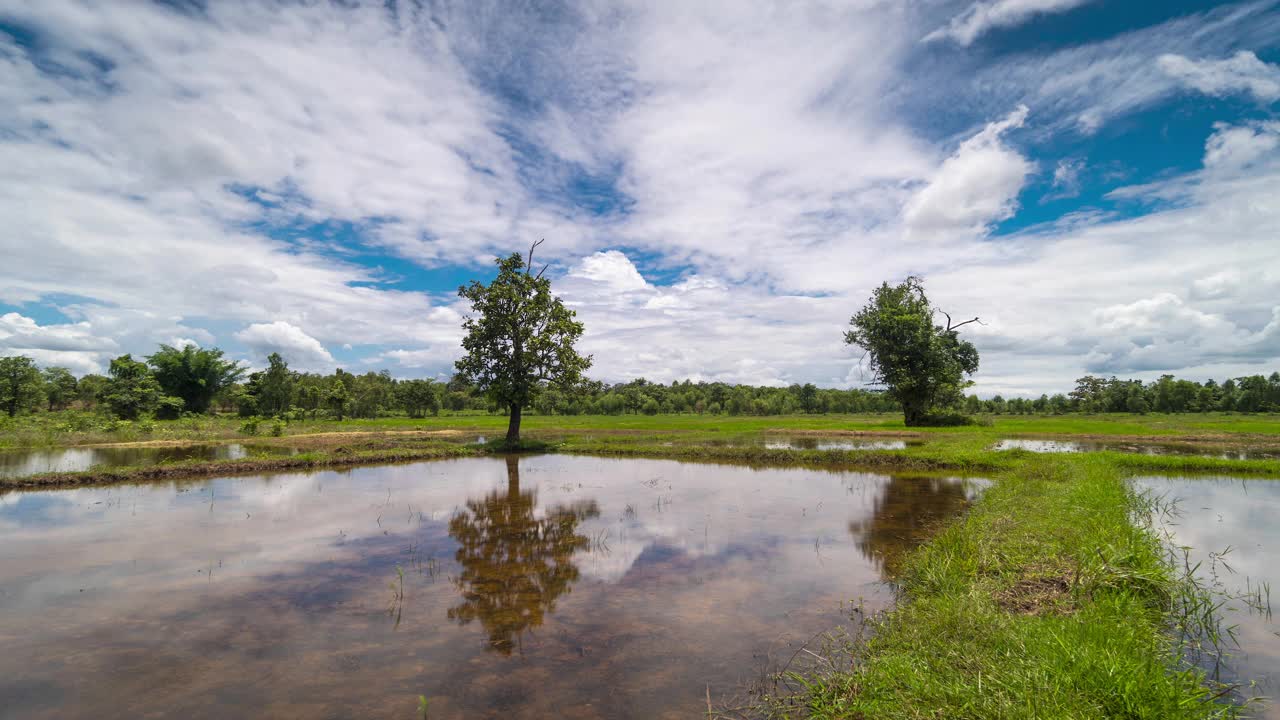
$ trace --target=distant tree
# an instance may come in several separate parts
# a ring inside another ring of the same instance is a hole
[[[102,399],[109,384],[108,378],[98,374],[89,374],[80,378],[77,383],[76,394],[76,399],[84,409],[90,409],[96,406]]]
[[[437,384],[431,380],[421,379],[402,381],[396,387],[397,401],[409,416],[413,418],[421,418],[427,414],[438,415],[441,407],[440,395]]]
[[[889,394],[902,405],[906,425],[911,426],[929,423],[929,414],[937,408],[958,402],[963,389],[971,384],[965,378],[977,370],[979,361],[978,352],[972,344],[958,338],[957,329],[978,319],[953,324],[948,314],[946,326],[936,325],[933,317],[939,312],[926,297],[921,279],[912,275],[896,287],[885,283],[875,290],[869,302],[851,320],[852,329],[845,334],[846,343],[857,345],[866,351],[876,382],[885,385]]]
[[[162,393],[160,386],[145,363],[133,359],[131,355],[126,354],[111,361],[107,386],[103,398],[113,414],[122,419],[133,420],[144,414],[151,413],[159,406]]]
[[[268,368],[264,371],[250,375],[247,391],[254,400],[254,414],[273,416],[286,412],[291,405],[295,376],[289,369],[287,361],[278,353],[274,352],[267,356]]]
[[[77,381],[73,374],[65,367],[49,367],[44,370],[42,374],[44,394],[48,403],[47,408],[51,411],[65,409],[76,397]]]
[[[334,381],[326,396],[326,404],[335,415],[340,422],[343,419],[350,397],[345,383],[339,378]]]
[[[223,351],[217,348],[204,349],[188,344],[180,348],[162,344],[157,352],[146,358],[163,392],[167,395],[181,398],[184,411],[196,413],[207,412],[215,396],[240,378],[245,371],[237,363],[223,358]]]
[[[25,356],[9,356],[0,358],[0,405],[10,417],[39,405],[43,399],[42,380],[41,374],[33,359]]]
[[[456,362],[458,375],[476,386],[494,402],[506,408],[510,414],[506,442],[513,444],[519,441],[522,409],[529,406],[541,385],[545,383],[568,390],[581,379],[582,374],[591,364],[591,357],[581,357],[573,347],[583,332],[583,325],[573,320],[576,314],[551,294],[550,281],[542,276],[546,268],[534,275],[531,268],[533,253],[541,241],[532,245],[527,260],[517,253],[497,260],[498,275],[488,286],[476,281],[459,289],[459,295],[470,302],[473,315],[462,324],[466,334],[463,340],[464,357]]]

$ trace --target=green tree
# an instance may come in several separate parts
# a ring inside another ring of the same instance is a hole
[[[851,320],[852,329],[845,334],[845,342],[865,349],[876,383],[885,385],[890,395],[902,405],[906,426],[928,424],[930,413],[936,409],[959,401],[963,389],[972,384],[964,378],[977,370],[979,361],[978,352],[971,343],[959,339],[957,330],[964,325],[977,322],[977,318],[954,324],[948,314],[946,327],[934,324],[934,317],[939,311],[930,304],[920,278],[912,276],[896,287],[885,283],[876,289],[868,303]]]
[[[411,418],[421,418],[427,414],[438,415],[441,407],[440,395],[437,384],[431,380],[421,379],[402,381],[396,387],[397,401]]]
[[[245,371],[237,363],[224,359],[222,350],[215,348],[203,349],[187,343],[181,349],[162,344],[157,352],[146,358],[164,394],[182,399],[184,411],[199,413],[207,412],[215,396],[240,378]]]
[[[42,401],[43,397],[41,373],[31,358],[24,356],[10,356],[0,358],[0,405],[11,418],[20,412],[36,407]]]
[[[159,404],[162,394],[159,384],[145,363],[133,359],[129,353],[111,361],[107,386],[103,398],[113,414],[122,419],[133,420],[144,414],[153,412]]]
[[[331,410],[335,413],[337,420],[341,421],[343,419],[347,404],[350,398],[346,385],[340,378],[334,381],[326,396],[326,403]]]
[[[289,370],[287,361],[278,353],[273,352],[267,357],[269,369],[250,375],[247,391],[254,400],[254,412],[261,415],[276,416],[288,410],[292,400],[295,374]]]
[[[76,399],[84,409],[91,409],[101,402],[109,385],[109,378],[98,374],[89,374],[80,378],[77,383]]]
[[[464,357],[456,362],[458,374],[488,395],[490,400],[508,409],[509,421],[506,439],[510,445],[519,442],[522,408],[528,407],[542,384],[547,383],[568,390],[581,379],[582,373],[591,366],[591,357],[581,357],[573,347],[583,332],[583,324],[574,320],[576,314],[551,294],[550,281],[542,276],[546,268],[535,275],[531,270],[533,252],[542,240],[531,247],[527,260],[517,253],[496,260],[499,271],[497,277],[487,286],[477,281],[459,288],[459,295],[470,301],[473,315],[462,324],[466,334],[463,340]]]
[[[49,367],[42,372],[44,392],[50,411],[65,409],[76,398],[77,380],[67,368],[61,367]]]

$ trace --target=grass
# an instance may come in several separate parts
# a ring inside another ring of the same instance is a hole
[[[996,480],[966,517],[946,527],[905,561],[896,609],[866,620],[867,635],[843,650],[845,660],[793,669],[751,709],[773,717],[928,719],[932,718],[1213,718],[1238,716],[1240,709],[1223,699],[1230,695],[1184,659],[1188,646],[1218,643],[1213,599],[1167,556],[1162,540],[1148,522],[1153,506],[1127,483],[1131,475],[1212,473],[1280,478],[1280,461],[1108,452],[1050,455],[990,449],[995,439],[1015,436],[1171,438],[1216,452],[1225,445],[1280,446],[1280,417],[1215,415],[1000,417],[989,426],[929,429],[920,433],[926,442],[899,450],[807,450],[766,447],[761,441],[771,433],[904,433],[900,418],[885,416],[710,417],[706,416],[532,417],[526,420],[527,440],[517,451],[551,451],[622,457],[660,457],[710,463],[980,473]],[[254,441],[303,449],[302,454],[46,475],[6,481],[7,486],[55,486],[296,469],[492,454],[509,450],[501,440],[474,444],[475,435],[500,437],[506,419],[498,416],[457,416],[410,421],[404,418],[290,425],[286,436]],[[235,438],[230,419],[208,418],[190,426],[158,427],[151,432],[169,439],[208,430],[217,438]],[[62,442],[101,438],[87,431],[60,435]]]
[[[894,610],[870,620],[870,637],[853,652],[853,664],[802,671],[786,679],[799,691],[768,699],[763,708],[773,717],[852,718],[1212,718],[1237,716],[1239,708],[1221,700],[1225,689],[1208,682],[1204,672],[1183,661],[1182,649],[1171,630],[1188,606],[1202,607],[1204,592],[1170,563],[1159,538],[1144,521],[1150,509],[1145,498],[1135,495],[1109,457],[1030,457],[989,489],[967,517],[945,529],[909,559],[899,585],[904,601]],[[1212,622],[1193,627],[1198,640],[1218,632]]]

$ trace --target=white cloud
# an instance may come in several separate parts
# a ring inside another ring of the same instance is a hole
[[[335,363],[334,359],[320,342],[295,326],[283,321],[276,321],[271,323],[255,323],[236,333],[234,337],[249,347],[257,356],[264,356],[274,352],[278,353],[293,366],[300,369],[331,369]]]
[[[969,46],[979,37],[992,29],[1012,27],[1023,23],[1039,15],[1065,12],[1085,4],[1092,0],[990,0],[975,3],[951,20],[947,25],[932,32],[923,38],[925,42],[950,39],[963,46]]]
[[[1280,99],[1280,66],[1263,62],[1253,52],[1241,51],[1230,57],[1220,60],[1193,60],[1177,54],[1163,54],[1156,60],[1162,71],[1189,87],[1209,95],[1220,96],[1239,93],[1250,94],[1259,101],[1269,103]]]
[[[96,334],[90,322],[83,322],[46,325],[42,326],[32,319],[12,312],[0,315],[0,355],[22,355],[30,357],[42,366],[64,366],[79,374],[101,372],[105,366],[105,361],[118,351],[118,345],[113,339]]]
[[[982,234],[994,223],[1012,217],[1017,207],[1017,197],[1034,166],[1030,161],[1002,143],[1002,135],[1008,131],[1022,126],[1029,113],[1027,106],[1021,106],[1001,120],[989,123],[983,130],[963,142],[955,153],[944,161],[929,183],[908,202],[904,210],[904,221],[913,236],[945,235],[949,233]]]
[[[1239,172],[1248,168],[1275,152],[1280,145],[1280,122],[1269,122],[1251,126],[1232,126],[1220,123],[1216,125],[1214,134],[1207,140],[1203,163],[1206,169],[1217,171]]]

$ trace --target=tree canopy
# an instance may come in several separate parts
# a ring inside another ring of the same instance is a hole
[[[43,397],[41,373],[32,359],[24,356],[0,357],[0,405],[9,417],[15,417],[20,412],[30,409],[42,401]]]
[[[531,405],[539,389],[545,384],[566,388],[573,386],[591,364],[591,357],[581,357],[573,346],[583,333],[583,326],[559,298],[552,295],[550,281],[542,276],[546,268],[535,275],[532,271],[532,256],[540,241],[532,246],[527,260],[518,253],[495,260],[500,272],[488,286],[476,281],[459,288],[459,295],[470,301],[473,315],[464,321],[465,336],[462,343],[466,355],[455,363],[458,374],[509,411],[507,443],[518,443],[522,409]]]
[[[874,291],[868,303],[851,318],[852,329],[845,333],[845,342],[865,349],[876,382],[885,385],[889,394],[900,402],[903,408],[905,423],[909,426],[928,424],[935,409],[957,403],[961,398],[961,391],[970,384],[965,378],[977,370],[979,361],[978,352],[971,343],[959,339],[957,331],[961,326],[976,322],[978,318],[953,324],[949,315],[933,307],[925,294],[922,279],[912,275],[899,285],[891,286],[886,282]],[[947,326],[936,325],[933,317],[940,313],[947,317]]]
[[[179,349],[165,344],[147,358],[155,377],[165,395],[181,398],[184,411],[199,413],[206,412],[217,394],[238,380],[244,371],[237,363],[223,359],[223,351],[216,348],[204,349],[188,344]]]

